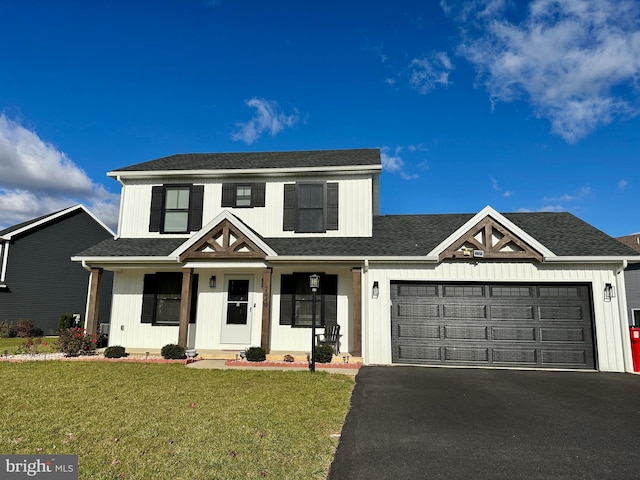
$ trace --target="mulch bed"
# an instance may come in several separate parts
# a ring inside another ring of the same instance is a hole
[[[244,360],[225,360],[225,366],[250,367],[281,367],[304,368],[308,368],[309,364],[306,362],[293,362],[275,361],[251,362]],[[358,369],[362,366],[362,362],[346,363],[320,363],[316,362],[316,369],[329,368],[354,369]]]

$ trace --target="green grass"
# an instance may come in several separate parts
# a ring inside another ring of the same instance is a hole
[[[25,353],[24,348],[23,348],[28,339],[27,338],[14,337],[10,338],[0,338],[0,355],[4,355],[6,349],[9,355],[21,353]],[[37,337],[43,342],[36,346],[39,353],[47,353],[58,352],[59,350],[57,346],[58,338],[57,336],[51,336],[49,337]],[[47,342],[47,346],[43,344]]]
[[[109,363],[74,361],[49,361],[20,363],[0,362],[2,385],[0,392],[0,451],[4,454],[78,454],[80,479],[222,479],[226,480],[260,478],[287,479],[325,479],[339,439],[331,434],[340,433],[349,405],[354,382],[352,377],[318,372],[243,371],[191,369],[178,364]]]

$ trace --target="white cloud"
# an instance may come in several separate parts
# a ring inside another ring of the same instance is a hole
[[[501,195],[505,198],[509,198],[513,196],[514,192],[507,190],[506,191],[501,188],[498,183],[496,179],[492,177],[490,177],[492,184],[492,189],[496,191],[501,193]]]
[[[119,201],[119,195],[108,192],[102,185],[94,184],[84,171],[51,144],[42,140],[35,131],[26,128],[4,114],[0,114],[0,227],[6,227],[80,203],[88,207],[95,215],[112,228],[117,224]]]
[[[257,141],[264,133],[268,133],[273,137],[287,127],[291,127],[297,123],[299,119],[298,112],[288,115],[282,112],[277,102],[254,97],[246,101],[246,105],[255,109],[255,114],[248,122],[244,123],[239,122],[235,125],[239,128],[231,135],[232,140],[237,141],[242,141],[250,145]]]
[[[618,189],[623,190],[628,186],[628,181],[624,179],[623,179],[618,182]]]
[[[390,148],[386,146],[381,148],[381,159],[383,171],[387,171],[391,173],[400,175],[404,179],[409,180],[418,179],[418,174],[408,174],[405,170],[405,163],[400,156],[403,147],[397,147],[393,153],[390,153]]]
[[[640,76],[640,4],[633,0],[533,0],[529,5],[525,18],[518,22],[507,20],[506,1],[487,1],[464,2],[464,7],[452,2],[441,2],[444,10],[458,21],[461,28],[462,40],[459,51],[478,68],[480,81],[487,89],[494,103],[525,99],[531,103],[537,115],[550,120],[552,131],[569,142],[578,141],[599,127],[619,118],[640,114],[638,80]]]
[[[409,67],[409,83],[421,94],[426,94],[438,86],[447,86],[450,84],[449,77],[450,72],[455,68],[452,63],[446,52],[434,52],[429,55],[411,60]]]
[[[558,202],[562,203],[573,202],[578,201],[590,196],[592,192],[590,185],[585,185],[579,189],[576,193],[572,194],[564,193],[563,195],[556,197],[544,197],[543,200],[545,203],[554,202]]]

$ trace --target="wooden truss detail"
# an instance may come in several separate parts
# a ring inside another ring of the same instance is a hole
[[[259,248],[253,241],[248,238],[233,225],[230,221],[225,219],[209,232],[210,233],[198,241],[180,256],[180,261],[193,259],[248,258],[266,258],[266,253]]]
[[[447,259],[478,260],[482,258],[489,259],[511,259],[515,260],[526,259],[534,259],[542,262],[543,255],[492,218],[487,216],[454,242],[445,251],[440,254],[440,261]]]

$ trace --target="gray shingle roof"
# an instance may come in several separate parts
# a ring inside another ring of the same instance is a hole
[[[373,236],[369,238],[355,237],[327,237],[264,238],[263,240],[281,256],[320,256],[329,257],[352,256],[424,256],[470,219],[475,214],[427,214],[423,215],[389,215],[374,217]],[[512,213],[503,215],[559,256],[634,256],[638,253],[570,213]],[[82,257],[119,256],[167,256],[188,238],[150,238],[107,240],[78,254]]]
[[[353,149],[347,150],[290,151],[286,152],[258,152],[236,153],[201,153],[177,154],[117,169],[113,172],[152,171],[209,170],[258,169],[331,167],[336,166],[370,166],[381,165],[380,153],[379,149]]]

